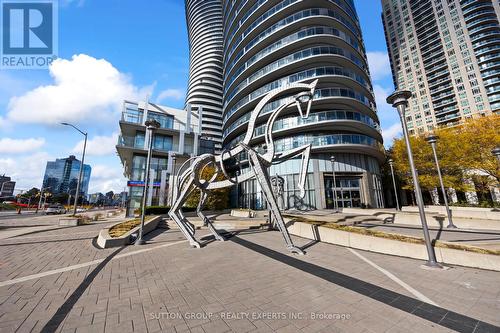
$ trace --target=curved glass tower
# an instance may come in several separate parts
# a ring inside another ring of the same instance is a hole
[[[202,119],[202,137],[216,142],[216,148],[220,148],[221,143],[222,115],[222,87],[223,83],[222,76],[223,71],[222,62],[223,58],[222,51],[222,9],[221,0],[186,0],[186,18],[188,31],[190,51],[190,72],[186,102],[192,108],[199,111]]]
[[[308,186],[309,190],[304,200],[298,198],[297,182],[300,160],[294,160],[272,167],[269,174],[282,176],[284,183],[283,208],[333,208],[335,198],[339,207],[383,207],[379,165],[384,157],[380,130],[361,32],[353,0],[321,0],[310,1],[288,0],[222,0],[223,22],[223,85],[222,128],[223,148],[229,148],[241,140],[245,134],[250,113],[262,97],[271,90],[295,82],[309,82],[320,79],[310,117],[304,120],[294,114],[284,115],[275,123],[276,151],[311,143],[313,147],[313,155],[309,167]],[[253,208],[265,208],[257,183],[251,180],[241,185],[238,206]],[[287,101],[286,96],[269,104],[257,123],[253,145],[260,145],[264,143],[263,130],[269,113]],[[333,185],[332,168],[335,168],[337,184]],[[330,160],[332,154],[336,160],[333,166]]]

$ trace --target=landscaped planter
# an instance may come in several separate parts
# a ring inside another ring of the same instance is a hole
[[[97,241],[97,245],[102,248],[106,248],[124,246],[130,244],[131,235],[139,232],[140,225],[132,229],[126,233],[119,237],[111,237],[109,231],[111,228],[124,222],[122,221],[100,231]],[[155,229],[156,229],[158,225],[162,218],[161,216],[157,216],[147,221],[145,221],[143,231],[143,236]]]
[[[427,260],[427,254],[425,245],[392,239],[360,234],[321,226],[303,222],[290,222],[288,228],[289,232],[294,235],[323,242],[362,250],[417,259],[423,260]],[[437,260],[442,263],[469,267],[500,271],[500,255],[473,252],[468,250],[464,247],[460,249],[449,248],[436,246],[434,247]],[[449,244],[445,242],[440,242],[447,246],[453,246],[456,244]]]
[[[84,224],[84,218],[64,217],[66,218],[60,218],[59,221],[59,225],[62,226],[76,226]]]

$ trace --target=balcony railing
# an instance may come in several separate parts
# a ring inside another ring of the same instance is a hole
[[[148,112],[148,120],[154,119],[160,123],[160,128],[165,129],[170,129],[178,131],[186,131],[186,124],[182,123],[177,120],[171,115],[166,115],[155,112]],[[121,121],[133,124],[143,125],[144,112],[141,110],[135,110],[130,108],[126,108],[122,113]],[[197,131],[198,126],[191,124],[191,131]]]
[[[120,135],[118,138],[117,146],[138,149],[146,151],[144,144],[144,137],[138,136],[137,137]],[[172,145],[153,146],[153,151],[166,152],[171,151],[175,152],[179,152],[179,144],[170,144]],[[194,148],[192,144],[184,144],[184,153],[188,154],[192,154],[194,152]]]

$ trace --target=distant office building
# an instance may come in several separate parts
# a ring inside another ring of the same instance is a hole
[[[4,175],[0,177],[0,197],[11,197],[13,196],[16,182],[12,181],[11,182],[11,177],[8,177]]]
[[[88,200],[90,204],[95,205],[103,205],[105,200],[105,196],[102,193],[98,192],[89,195],[89,199]]]
[[[186,0],[186,16],[190,50],[190,73],[186,98],[187,108],[192,108],[202,115],[202,127],[201,136],[212,141],[218,151],[221,147],[222,137],[222,110],[223,80],[222,76],[223,70],[223,60],[222,45],[223,41],[222,18],[222,0]]]
[[[200,144],[200,137],[199,116],[190,109],[184,110],[175,109],[150,103],[146,106],[145,102],[135,102],[125,101],[121,119],[119,123],[121,132],[116,148],[124,169],[124,174],[129,180],[127,184],[129,189],[127,214],[132,215],[135,209],[140,208],[144,187],[144,179],[149,138],[146,129],[145,122],[150,119],[154,119],[160,123],[161,127],[155,131],[153,139],[153,153],[151,164],[153,190],[146,205],[167,205],[170,197],[169,192],[169,186],[172,173],[189,158],[205,152],[214,152],[206,149],[213,148],[213,144]],[[174,166],[174,156],[176,161]]]
[[[500,5],[498,0],[382,0],[383,11],[382,16],[395,86],[399,89],[409,90],[413,93],[406,116],[410,133],[415,134],[427,132],[438,126],[453,126],[468,118],[487,115],[500,112],[500,27],[499,23]]]
[[[75,156],[72,155],[67,158],[57,159],[54,161],[48,161],[46,167],[43,183],[43,188],[48,188],[47,191],[54,194],[67,193],[71,195],[75,195],[78,181],[81,163]],[[82,182],[80,186],[80,195],[85,197],[87,196],[90,177],[91,173],[91,169],[90,165],[84,164],[82,178]]]

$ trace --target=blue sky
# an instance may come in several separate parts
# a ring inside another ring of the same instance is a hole
[[[62,121],[71,122],[89,132],[88,156],[86,160],[93,168],[89,192],[121,191],[125,185],[121,165],[114,149],[116,139],[121,101],[125,98],[143,100],[147,94],[151,100],[173,107],[183,107],[189,69],[187,34],[185,24],[184,2],[180,0],[148,0],[146,6],[144,2],[128,0],[60,0],[59,11],[59,61],[49,70],[0,70],[0,174],[4,173],[13,177],[19,189],[28,189],[34,186],[40,187],[47,160],[74,154],[80,159],[81,135],[69,128],[57,124]],[[381,7],[379,0],[355,0],[362,28],[378,103],[379,115],[387,144],[399,131],[399,122],[395,112],[382,101],[393,88],[382,25],[380,17]]]

